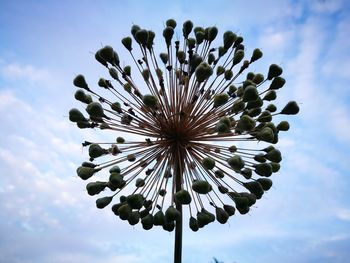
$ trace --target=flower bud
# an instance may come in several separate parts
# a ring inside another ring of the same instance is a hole
[[[263,100],[270,101],[275,100],[277,97],[277,95],[275,91],[274,90],[270,90],[270,92],[269,90],[263,98]]]
[[[257,85],[263,82],[264,81],[264,77],[263,74],[257,73],[259,74],[255,74],[254,78],[251,80]]]
[[[135,37],[136,32],[142,29],[137,25],[133,25],[131,29],[131,34]]]
[[[226,31],[223,35],[223,39],[224,47],[227,49],[229,49],[233,44],[237,37],[236,34],[235,34],[231,31]]]
[[[125,184],[125,182],[122,175],[118,173],[112,172],[109,177],[109,181],[114,187],[118,188],[122,188]]]
[[[255,181],[250,181],[252,182],[243,183],[243,186],[247,189],[253,194],[255,195],[257,199],[260,199],[264,193],[263,189],[259,182]]]
[[[106,61],[110,63],[111,64],[113,64],[115,61],[115,57],[114,53],[115,53],[112,47],[107,45],[107,46],[104,47],[99,50],[98,52],[101,58]]]
[[[135,183],[135,186],[139,188],[139,187],[143,187],[145,184],[145,183],[144,179],[140,178],[138,178]]]
[[[244,52],[243,50],[239,50],[234,54],[233,61],[232,59],[233,66],[234,66],[241,62],[244,57]]]
[[[125,205],[121,205],[118,209],[117,212],[121,220],[127,220],[130,216],[132,212],[132,210],[128,204],[123,204]]]
[[[196,39],[197,45],[200,45],[203,41],[205,37],[205,35],[203,31],[198,31],[195,33],[195,37]]]
[[[226,212],[229,216],[233,216],[235,213],[235,207],[234,207],[230,205],[224,205],[223,207]]]
[[[226,223],[229,218],[229,214],[223,209],[219,207],[216,207],[215,211],[216,213],[216,218],[219,223],[224,224]]]
[[[208,64],[210,65],[215,62],[215,58],[216,59],[214,54],[212,53],[211,52],[208,56]]]
[[[249,131],[253,129],[255,127],[256,123],[254,119],[247,115],[242,115],[240,118],[240,119],[237,124],[237,129],[244,131]]]
[[[264,128],[260,131],[257,133],[256,138],[261,141],[269,142],[273,142],[274,138],[274,133],[271,128],[267,127]]]
[[[252,170],[248,168],[244,168],[246,169],[242,169],[240,173],[242,174],[245,179],[251,179],[252,175]]]

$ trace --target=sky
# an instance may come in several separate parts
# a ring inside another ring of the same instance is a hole
[[[129,263],[172,262],[174,234],[158,229],[144,231],[140,226],[132,227],[116,218],[109,209],[97,210],[94,198],[87,195],[84,183],[76,175],[76,167],[87,158],[87,152],[81,148],[81,141],[104,138],[99,131],[77,129],[68,119],[68,110],[78,105],[73,97],[75,90],[71,81],[79,72],[96,81],[104,73],[102,68],[94,59],[94,52],[103,45],[113,45],[124,63],[131,63],[119,40],[129,35],[132,24],[151,29],[160,35],[167,19],[174,18],[180,25],[190,18],[196,26],[218,26],[220,32],[231,30],[244,36],[247,51],[259,47],[265,54],[257,70],[267,69],[270,63],[282,65],[287,83],[278,95],[280,106],[290,100],[298,101],[301,114],[289,118],[291,129],[281,137],[279,148],[283,152],[282,170],[273,178],[274,186],[246,216],[236,215],[226,225],[212,224],[196,233],[185,227],[183,245],[183,263],[213,262],[213,257],[226,263],[261,262],[340,262],[347,262],[350,255],[350,171],[348,162],[350,155],[350,4],[345,0],[327,0],[291,1],[284,0],[246,1],[137,1],[133,0],[97,1],[0,0],[0,263],[47,263],[80,262]],[[161,37],[156,38],[156,45],[163,45]]]

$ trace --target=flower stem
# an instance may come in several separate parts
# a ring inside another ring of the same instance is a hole
[[[182,204],[177,202],[176,203],[176,208],[180,213],[181,214],[178,220],[176,220],[175,231],[175,235],[174,254],[174,263],[181,263],[182,261],[182,217],[183,219],[182,212]],[[175,182],[176,192],[181,190],[182,178],[181,170],[178,164],[175,173],[176,179],[175,177]]]

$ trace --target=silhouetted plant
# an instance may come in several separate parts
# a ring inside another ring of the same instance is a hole
[[[84,142],[83,146],[88,147],[90,161],[83,163],[77,170],[78,177],[86,181],[102,170],[109,169],[109,175],[105,180],[91,181],[85,186],[89,195],[107,195],[96,199],[96,206],[101,209],[113,202],[112,210],[116,216],[132,225],[140,224],[147,230],[158,225],[167,231],[175,230],[175,262],[181,262],[183,206],[188,212],[189,228],[195,231],[216,220],[224,225],[237,209],[240,214],[247,214],[251,207],[273,185],[269,177],[280,169],[281,152],[272,145],[257,148],[256,142],[277,143],[280,131],[287,131],[290,125],[285,120],[276,125],[272,122],[273,116],[297,114],[299,110],[298,105],[293,100],[280,110],[270,102],[276,99],[277,90],[283,87],[285,83],[280,66],[273,64],[269,67],[266,78],[263,74],[250,72],[243,76],[243,72],[264,55],[259,49],[254,49],[249,59],[245,59],[245,48],[242,37],[230,31],[224,32],[222,46],[212,47],[218,34],[217,27],[194,27],[191,21],[186,21],[182,26],[183,42],[173,40],[176,21],[169,19],[162,33],[165,41],[165,51],[157,56],[153,44],[155,33],[135,25],[131,28],[132,37],[124,37],[121,42],[130,54],[134,66],[122,66],[117,52],[110,46],[105,46],[96,52],[95,57],[109,72],[110,78],[100,78],[97,83],[99,89],[87,84],[83,75],[76,76],[73,83],[79,88],[74,97],[86,105],[87,116],[77,109],[70,110],[69,119],[82,129],[88,128],[114,131],[116,135],[112,142]],[[125,139],[121,134],[131,134],[136,136]],[[104,157],[110,157],[98,163],[93,162]]]

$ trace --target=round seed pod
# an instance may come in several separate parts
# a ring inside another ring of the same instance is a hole
[[[175,29],[177,24],[175,20],[173,19],[168,19],[166,22],[166,26],[171,27],[174,29]]]
[[[223,209],[219,207],[216,207],[216,219],[219,223],[224,224],[228,221],[229,217],[229,214]]]
[[[98,85],[101,87],[108,89],[109,87],[107,80],[103,78],[100,78],[98,82]]]
[[[96,182],[91,182],[86,185],[86,189],[89,195],[91,195],[91,196],[99,194],[101,192],[106,188],[107,184],[106,182],[102,182],[98,181]]]
[[[268,75],[267,79],[269,80],[273,80],[272,79],[281,75],[283,71],[283,69],[279,66],[275,64],[271,64],[269,68]]]
[[[129,224],[132,225],[137,225],[135,224],[139,223],[140,219],[140,215],[139,212],[135,211],[134,211],[130,213],[130,215],[127,220],[128,220]]]
[[[271,176],[272,172],[272,168],[271,164],[267,163],[259,163],[261,164],[256,164],[254,165],[255,169],[255,173],[261,176],[267,177]]]
[[[151,72],[147,69],[144,69],[142,72],[143,79],[147,82],[149,81],[150,73]]]
[[[202,212],[198,212],[197,215],[197,220],[196,218],[198,226],[200,228],[201,228],[210,223],[210,218],[207,214]]]
[[[186,55],[185,52],[181,51],[178,51],[177,53],[177,57],[180,63],[181,64],[183,64],[184,63],[186,59]]]
[[[144,197],[140,194],[133,194],[126,197],[126,201],[131,208],[139,210],[138,209],[142,208],[144,201]]]
[[[165,223],[165,216],[162,210],[160,210],[154,214],[153,219],[153,224],[156,226],[163,226]]]
[[[122,175],[118,173],[112,172],[109,177],[109,182],[114,186],[117,188],[122,188],[124,186],[125,182]]]
[[[211,185],[206,181],[204,180],[197,180],[192,183],[192,189],[196,192],[200,194],[205,194],[209,193],[212,189]]]
[[[257,119],[257,121],[264,123],[269,122],[271,122],[272,118],[271,113],[269,111],[265,110],[266,111],[263,111]]]
[[[254,119],[247,115],[241,115],[240,119],[237,124],[237,128],[240,130],[245,131],[250,131],[255,127],[256,123]]]
[[[95,59],[104,66],[108,68],[108,65],[106,61],[100,56],[99,51],[99,49],[95,54]]]
[[[159,195],[161,196],[165,196],[167,192],[165,189],[161,189],[160,191],[159,189]]]
[[[189,220],[189,226],[192,231],[197,232],[199,228],[198,225],[197,219],[191,216]]]
[[[212,53],[211,52],[208,56],[208,64],[210,65],[215,62],[215,58],[216,59],[214,54]]]
[[[215,215],[206,210],[207,209],[202,208],[201,211],[207,215],[209,220],[209,224],[210,223],[215,221]]]
[[[259,73],[257,74],[255,74],[254,78],[251,80],[257,85],[263,82],[264,80],[264,75]]]
[[[167,26],[163,31],[163,36],[167,45],[167,46],[171,45],[171,41],[174,33],[174,29],[171,27]]]
[[[131,67],[129,66],[125,66],[123,69],[124,72],[127,76],[131,76]]]
[[[87,120],[84,116],[78,109],[74,108],[69,111],[69,120],[73,122],[78,122],[78,121],[82,122],[86,122]]]
[[[288,131],[290,127],[289,123],[286,121],[282,121],[277,125],[276,129],[277,127],[277,130],[282,131]]]
[[[112,207],[112,210],[115,215],[118,216],[119,216],[118,210],[119,208],[120,207],[126,203],[116,203],[118,204],[114,204]]]
[[[198,82],[202,82],[206,80],[213,74],[213,70],[212,69],[206,62],[203,62],[196,68],[195,73],[196,77]]]
[[[127,50],[131,52],[132,50],[132,39],[130,37],[126,37],[121,40],[123,41],[121,41],[124,46]]]
[[[140,44],[144,46],[146,45],[148,37],[148,31],[143,29],[138,30],[135,34],[135,40]]]
[[[168,54],[166,53],[160,53],[160,57],[163,63],[166,64],[168,61]]]
[[[246,87],[244,91],[243,96],[242,98],[244,102],[254,101],[258,99],[259,98],[259,94],[257,89],[254,85],[250,85]]]
[[[182,30],[184,38],[187,39],[192,30],[193,26],[193,25],[192,21],[188,20],[183,23],[183,28]]]
[[[275,91],[273,90],[271,90],[267,92],[263,98],[263,100],[270,101],[275,100],[277,97],[277,95]]]
[[[112,103],[110,107],[111,107],[111,109],[119,113],[122,113],[122,109],[120,103],[118,102],[114,102],[116,103]]]
[[[260,199],[264,193],[263,189],[259,182],[257,181],[253,181],[249,182],[243,183],[243,186],[247,189],[253,194],[255,195],[257,199]]]
[[[156,97],[152,95],[151,95],[148,94],[143,96],[143,102],[147,107],[152,108],[156,108],[158,103],[158,101]]]
[[[129,93],[131,93],[132,89],[131,85],[129,83],[125,83],[123,86],[124,90]]]
[[[237,147],[234,145],[231,146],[227,149],[232,153],[233,153],[237,151]]]
[[[244,176],[245,179],[250,179],[252,176],[252,170],[248,168],[246,168],[242,170],[241,171],[240,173]]]
[[[218,189],[220,192],[220,193],[225,194],[229,191],[228,188],[225,187],[221,185],[220,186],[219,184]]]
[[[122,195],[121,194],[120,198],[119,198],[121,203],[126,203],[126,196]]]
[[[230,70],[226,70],[224,76],[225,80],[227,80],[227,81],[232,79],[233,75],[233,74],[232,70],[228,69]]]
[[[99,144],[91,144],[89,147],[89,156],[92,158],[97,158],[103,155],[108,153],[108,151],[107,150],[102,148]]]
[[[98,198],[96,201],[96,206],[97,208],[102,209],[108,205],[110,204],[113,199],[113,198],[111,195],[110,197],[106,197]]]
[[[82,89],[78,89],[75,93],[74,95],[75,99],[76,99],[84,103],[88,104],[92,102],[92,100],[91,96],[87,96],[83,90]]]
[[[140,210],[139,214],[140,212],[140,217],[142,218],[148,215],[151,209],[147,208],[146,208],[142,210]]]
[[[209,157],[206,157],[202,159],[202,163],[203,167],[207,170],[212,170],[215,166],[215,160]]]
[[[286,80],[284,78],[280,77],[275,77],[272,81],[269,88],[271,90],[276,90],[282,88],[286,82]]]
[[[86,110],[89,115],[93,117],[101,118],[105,116],[104,113],[103,109],[101,104],[97,102],[92,102],[88,104]]]
[[[228,159],[227,162],[230,166],[232,168],[235,170],[239,171],[240,170],[244,167],[245,163],[243,159],[238,155],[234,155],[234,156]]]
[[[74,78],[73,83],[76,87],[82,88],[88,90],[89,90],[88,86],[83,75],[80,74],[78,75]]]
[[[216,72],[217,76],[219,76],[225,73],[225,68],[222,66],[218,66]]]
[[[226,124],[227,123],[219,122],[216,126],[216,131],[220,134],[229,133],[230,131],[229,125],[228,127]]]
[[[270,164],[272,168],[272,172],[275,173],[279,171],[280,169],[280,164],[278,163],[271,162]]]
[[[214,107],[218,107],[223,105],[227,103],[228,102],[228,98],[229,98],[227,94],[225,93],[220,93],[213,96],[215,97],[213,99],[214,103]]]
[[[141,29],[138,25],[133,25],[131,28],[131,34],[135,37],[136,32]]]
[[[124,204],[122,205],[118,208],[117,212],[121,220],[127,220],[130,216],[132,212],[132,210],[128,204]]]
[[[92,123],[86,122],[78,121],[77,123],[77,127],[81,129],[88,128],[93,128],[96,127],[91,124]]]
[[[86,180],[96,173],[99,170],[94,168],[81,166],[79,167],[78,167],[76,171],[78,176],[82,179],[85,180]]]
[[[214,173],[217,178],[223,178],[224,176],[224,172],[221,170],[216,170]]]
[[[163,226],[163,229],[169,232],[172,232],[174,230],[175,226],[175,225],[174,221],[166,221]]]
[[[208,30],[208,41],[211,42],[215,39],[218,33],[218,28],[214,26],[215,27],[210,27]]]
[[[101,58],[106,61],[110,63],[110,64],[114,64],[115,60],[115,53],[112,47],[107,45],[99,50],[98,52]]]
[[[127,159],[129,162],[133,162],[137,159],[136,158],[134,154],[131,154],[127,155]]]
[[[178,220],[180,218],[181,214],[177,209],[172,206],[169,206],[165,213],[165,217],[167,222],[174,221],[174,220]]]
[[[278,149],[274,149],[270,151],[266,154],[264,156],[267,160],[277,163],[278,163],[282,160],[281,153]]]
[[[247,73],[246,79],[252,81],[253,81],[255,74],[252,72],[248,72],[250,73]]]
[[[237,37],[236,34],[235,34],[231,31],[226,31],[223,35],[223,41],[225,49],[229,49],[233,44]]]
[[[248,206],[251,206],[255,204],[256,203],[256,199],[257,199],[256,195],[252,193],[242,192],[238,194],[242,197],[244,197],[248,199]]]
[[[233,216],[235,213],[235,207],[230,205],[224,205],[223,207],[225,211],[229,216]]]
[[[258,100],[253,101],[249,101],[246,106],[246,109],[249,109],[258,108],[262,106],[263,106],[263,100],[260,98],[256,99]]]
[[[191,61],[190,59],[191,73],[195,72],[195,71],[200,64],[202,63],[203,59],[201,56],[196,53],[194,54],[193,55]]]
[[[144,201],[144,204],[143,205],[145,208],[150,210],[152,208],[153,202],[152,200],[148,200]]]
[[[220,46],[218,49],[218,57],[221,57],[227,53],[227,49],[223,48],[225,47]]]
[[[95,164],[90,162],[83,162],[81,166],[85,167],[89,167],[94,168],[98,165]]]
[[[261,58],[263,55],[262,51],[260,49],[256,48],[257,49],[254,49],[252,56],[250,60],[250,64],[251,63]]]
[[[205,36],[204,32],[200,31],[199,31],[195,33],[195,37],[196,39],[197,45],[199,45],[204,41],[205,37]]]
[[[116,142],[121,144],[125,142],[125,139],[122,137],[117,137],[116,140]]]
[[[186,205],[191,203],[192,199],[190,193],[186,190],[183,189],[175,193],[175,201],[183,205]]]
[[[244,57],[244,52],[243,50],[239,50],[236,52],[235,52],[232,62],[234,67],[236,65],[242,61]]]
[[[135,186],[139,188],[139,187],[143,187],[145,184],[145,183],[144,179],[140,178],[138,178],[135,183]]]
[[[120,173],[121,171],[120,167],[116,165],[114,166],[109,169],[109,173]]]
[[[233,105],[231,109],[232,112],[236,114],[237,114],[245,108],[245,103],[243,101],[237,100],[233,103]]]
[[[276,111],[277,109],[277,107],[273,104],[269,104],[266,108],[267,111],[271,112],[271,113]]]
[[[259,182],[264,191],[268,191],[272,186],[273,183],[272,180],[271,180],[267,178],[260,178],[256,180],[258,181],[256,182]]]
[[[251,117],[255,117],[261,114],[262,111],[261,108],[254,108],[249,110],[248,109],[247,115],[249,115]]]
[[[291,101],[289,102],[288,102],[286,106],[282,109],[281,114],[290,115],[294,115],[298,113],[299,111],[299,107],[295,101]]]
[[[275,137],[274,133],[271,128],[267,127],[264,128],[260,131],[257,133],[256,137],[258,140],[272,143],[274,141],[274,137]]]
[[[246,197],[235,197],[234,200],[236,207],[236,208],[239,212],[241,214],[245,214],[249,212],[249,199]]]
[[[147,41],[146,46],[149,50],[151,50],[154,43],[155,33],[152,31],[148,31],[148,37]]]
[[[255,161],[262,163],[266,162],[266,160],[263,154],[257,154],[259,155],[255,155],[254,158]]]

